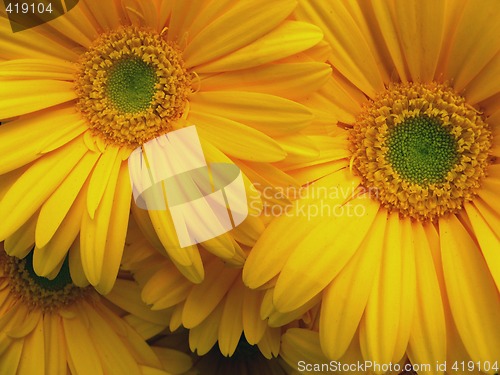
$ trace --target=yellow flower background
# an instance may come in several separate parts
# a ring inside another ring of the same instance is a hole
[[[496,0],[80,0],[74,8],[47,23],[13,33],[11,26],[12,6],[0,7],[0,375],[49,374],[102,375],[367,373],[386,374],[496,374],[500,365],[500,2]],[[195,124],[207,163],[231,163],[241,169],[249,215],[241,225],[215,238],[185,248],[179,244],[170,210],[142,209],[133,199],[127,157],[147,142]]]

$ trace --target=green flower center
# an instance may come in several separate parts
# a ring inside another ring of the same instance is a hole
[[[443,182],[447,174],[456,163],[459,156],[457,152],[456,142],[452,134],[443,126],[439,120],[426,116],[416,116],[405,120],[404,122],[396,126],[389,132],[387,143],[388,151],[387,156],[388,160],[396,171],[405,179],[410,182],[425,186],[430,183],[434,183]]]
[[[444,84],[433,82],[427,84],[419,83],[392,84],[367,103],[359,115],[350,132],[351,163],[353,172],[361,177],[363,187],[387,209],[421,221],[434,220],[442,216],[460,211],[466,202],[472,201],[476,196],[491,160],[489,156],[491,145],[491,131],[481,112],[470,105],[450,87]]]
[[[194,73],[187,70],[183,60],[181,51],[176,46],[165,39],[163,35],[147,29],[140,29],[133,27],[124,27],[102,34],[81,56],[75,82],[75,90],[78,96],[76,106],[91,130],[92,138],[98,138],[108,144],[134,149],[149,141],[174,129],[174,125],[182,116],[188,104],[188,98],[192,91],[191,83]]]
[[[109,99],[118,110],[127,113],[136,113],[147,109],[150,105],[153,99],[155,92],[155,86],[157,79],[154,68],[139,58],[131,58],[117,61],[109,73],[106,89]]]
[[[67,306],[84,297],[91,291],[91,288],[80,288],[72,284],[67,257],[55,279],[50,279],[36,275],[33,266],[33,250],[28,256],[23,259],[9,256],[2,251],[0,255],[0,265],[3,269],[3,277],[7,278],[10,288],[10,292],[14,294],[31,308],[38,308],[44,311],[53,311],[65,306]]]
[[[67,256],[57,276],[52,280],[45,277],[38,276],[35,272],[33,266],[33,252],[31,252],[25,259],[24,269],[28,272],[29,278],[41,288],[47,291],[54,291],[54,292],[62,290],[68,285],[72,284],[69,268],[69,261]]]

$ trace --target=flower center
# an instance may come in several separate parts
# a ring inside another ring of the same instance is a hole
[[[39,308],[43,311],[53,311],[65,306],[69,305],[88,294],[90,288],[80,288],[75,286],[72,282],[70,275],[68,259],[65,260],[57,276],[51,280],[47,278],[38,276],[33,269],[33,252],[23,259],[8,256],[3,251],[0,255],[0,266],[3,270],[3,277],[8,279],[11,292],[13,293],[31,308]]]
[[[102,137],[106,143],[135,148],[152,139],[173,129],[171,124],[182,116],[191,90],[191,74],[187,72],[179,50],[164,40],[160,34],[131,27],[126,27],[102,35],[87,52],[82,55],[76,82],[76,89],[78,96],[77,107],[96,136]]]
[[[473,199],[484,175],[486,168],[490,161],[488,155],[491,144],[491,133],[487,124],[479,112],[467,104],[464,98],[458,95],[448,86],[436,83],[426,84],[395,84],[382,93],[365,107],[351,131],[351,149],[354,169],[362,177],[364,186],[387,208],[398,211],[403,215],[422,220],[431,219],[460,210],[465,202]]]
[[[452,134],[435,118],[431,118],[425,115],[408,118],[399,125],[389,130],[388,138],[386,143],[388,148],[387,158],[394,168],[405,180],[421,185],[443,182],[447,174],[456,163],[458,158],[456,142]]]

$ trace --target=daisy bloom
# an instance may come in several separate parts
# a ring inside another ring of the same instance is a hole
[[[256,176],[273,175],[274,167],[260,167],[301,153],[304,147],[296,134],[312,120],[311,110],[296,101],[323,86],[330,73],[330,67],[322,62],[325,50],[320,29],[308,23],[292,20],[290,15],[297,5],[295,0],[264,1],[224,0],[186,0],[109,1],[83,0],[66,14],[41,26],[13,33],[4,12],[0,17],[0,121],[10,120],[0,127],[0,191],[3,197],[0,203],[0,240],[33,237],[35,242],[34,269],[40,276],[49,276],[61,264],[68,249],[80,233],[79,257],[87,280],[102,293],[110,292],[118,272],[129,216],[131,192],[127,160],[134,149],[157,137],[194,124],[201,139],[207,161],[224,158],[231,162],[241,163]],[[166,210],[147,212],[165,250],[194,282],[203,280],[203,268],[197,246],[181,248],[176,238],[170,213]],[[206,248],[223,258],[232,258],[236,252],[229,234],[207,242]]]
[[[319,165],[297,165],[296,176],[313,181],[291,211],[272,222],[252,250],[245,265],[242,279],[250,288],[271,287],[273,307],[280,313],[290,313],[315,298],[320,298],[319,341],[326,358],[337,360],[346,354],[353,341],[358,341],[364,359],[384,364],[397,363],[406,355],[415,364],[473,361],[475,372],[496,373],[500,355],[500,207],[498,203],[500,183],[500,44],[499,1],[472,1],[341,1],[301,0],[297,12],[297,19],[309,21],[321,27],[333,51],[329,59],[333,69],[331,80],[320,93],[311,95],[309,104],[316,109],[323,131],[330,134],[337,152]],[[448,371],[467,372],[449,367]],[[441,373],[433,366],[431,373]]]
[[[36,275],[33,268],[33,257],[32,253],[23,259],[8,256],[0,243],[0,339],[1,343],[0,358],[2,374],[8,375],[61,374],[86,375],[107,374],[168,375],[156,355],[139,334],[124,320],[116,312],[117,308],[103,298],[91,287],[81,288],[74,285],[69,274],[68,262],[64,263],[60,271],[52,280]]]

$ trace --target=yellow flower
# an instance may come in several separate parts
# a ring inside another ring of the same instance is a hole
[[[330,133],[336,151],[319,165],[295,172],[306,180],[315,180],[289,213],[270,224],[248,257],[243,274],[244,283],[252,288],[271,285],[276,311],[290,313],[317,297],[322,300],[318,339],[327,358],[337,360],[345,354],[353,341],[359,340],[363,358],[381,363],[397,363],[407,354],[411,363],[426,364],[474,360],[476,371],[495,372],[494,365],[500,357],[500,220],[498,195],[500,184],[500,93],[499,89],[500,47],[498,17],[499,1],[340,1],[302,0],[297,11],[297,19],[310,21],[321,27],[332,48],[333,77],[320,93],[311,95],[309,104],[315,108],[324,133]]]
[[[0,339],[1,343],[0,360],[2,374],[32,375],[37,374],[71,374],[75,375],[126,374],[146,375],[151,373],[168,375],[163,369],[163,365],[145,341],[118,313],[119,309],[111,304],[98,294],[91,287],[80,288],[72,284],[67,261],[63,265],[57,275],[51,280],[36,275],[33,269],[32,252],[24,260],[7,256],[0,242]],[[149,312],[150,317],[155,313],[157,321],[161,312]]]
[[[231,1],[205,0],[193,2],[166,0],[136,2],[83,0],[66,14],[44,25],[13,34],[6,18],[0,17],[0,120],[7,123],[0,126],[0,191],[1,241],[21,238],[35,242],[34,267],[38,275],[47,276],[54,272],[75,240],[80,243],[75,260],[81,259],[85,278],[102,293],[110,292],[118,271],[128,221],[131,195],[127,158],[135,148],[156,137],[192,124],[197,126],[207,161],[236,162],[255,175],[271,176],[277,168],[265,165],[302,153],[305,146],[295,135],[310,123],[311,111],[297,102],[324,84],[330,72],[329,66],[321,62],[325,49],[321,43],[322,33],[316,26],[291,19],[290,14],[296,6],[295,0],[279,0],[271,5],[266,1]],[[164,248],[192,281],[199,282],[203,279],[203,266],[196,246],[181,248],[175,236],[172,219],[168,211],[150,211],[137,214],[149,216]],[[204,244],[209,250],[225,259],[232,259],[238,250],[232,237],[227,234]],[[17,249],[9,253],[21,257],[26,250]]]

